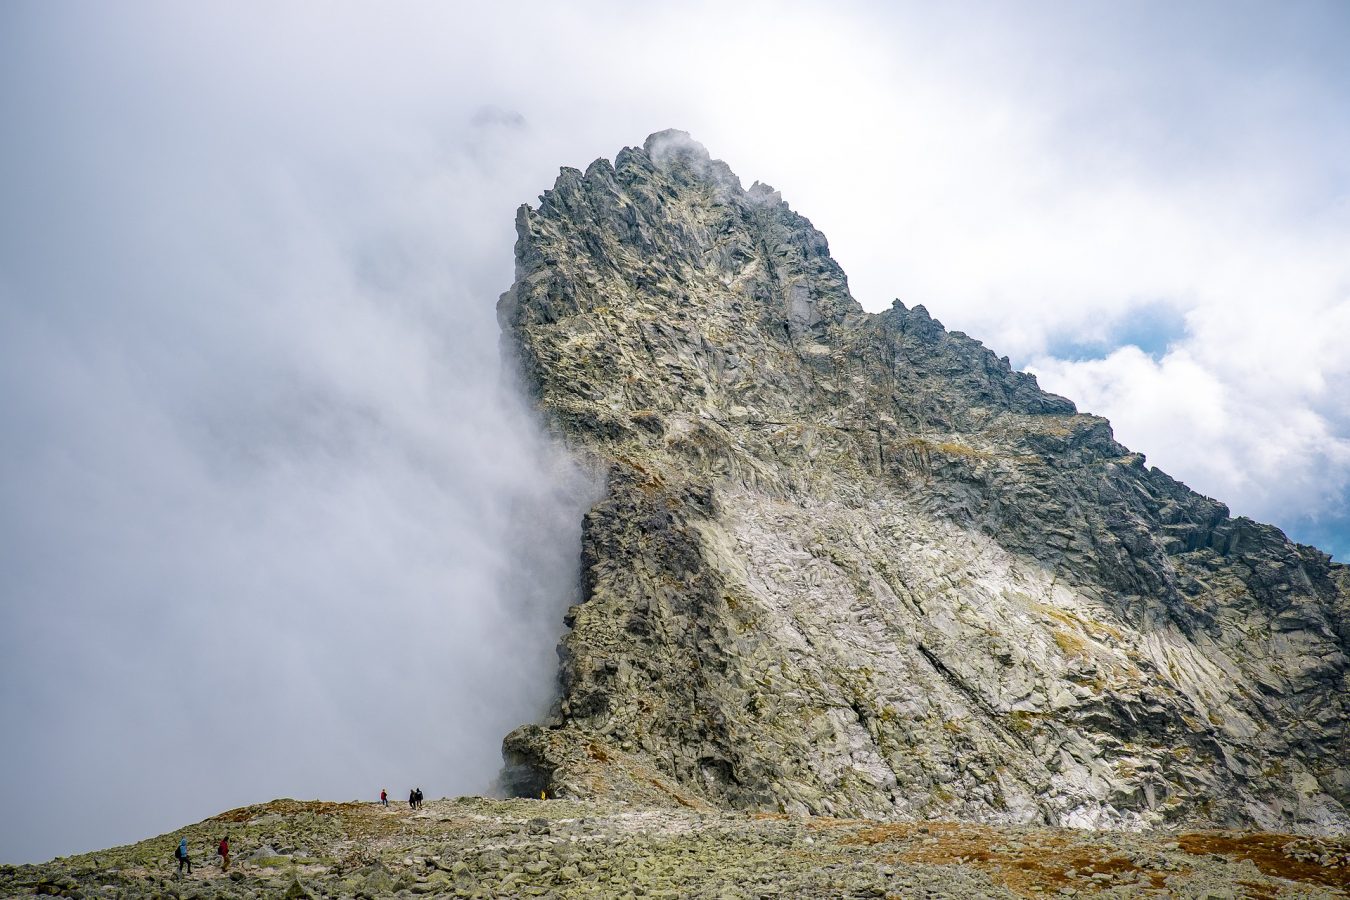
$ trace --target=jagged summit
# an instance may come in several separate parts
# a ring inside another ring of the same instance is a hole
[[[518,217],[517,280],[498,305],[505,340],[550,427],[609,472],[607,494],[586,516],[582,552],[583,601],[568,612],[558,707],[549,723],[522,727],[505,740],[511,775],[521,791],[818,813],[1110,826],[1182,823],[1344,831],[1350,822],[1350,748],[1346,726],[1350,570],[1188,489],[1115,441],[1105,419],[1083,414],[968,336],[945,330],[921,305],[864,313],[821,234],[765,185],[744,190],[734,173],[683,132],[665,131],[581,172],[571,169]]]
[[[663,168],[669,168],[674,161],[697,167],[705,168],[711,165],[713,161],[708,149],[685,131],[677,129],[667,129],[649,135],[643,143],[643,150],[656,165]],[[717,162],[725,168],[725,163]]]

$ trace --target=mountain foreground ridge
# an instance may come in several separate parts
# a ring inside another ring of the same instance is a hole
[[[619,800],[495,800],[463,796],[422,805],[282,800],[234,809],[164,835],[133,844],[34,865],[0,866],[0,895],[86,898],[196,898],[200,900],[295,900],[441,897],[582,900],[805,898],[809,900],[876,898],[939,900],[1008,900],[1049,895],[1115,900],[1145,896],[1156,897],[1327,900],[1350,896],[1350,838],[1221,832],[1108,831],[932,822],[901,823],[635,805]],[[173,852],[181,839],[188,845],[194,871],[179,874]],[[233,846],[228,871],[214,851],[225,833]]]
[[[947,331],[920,305],[867,314],[853,297],[824,237],[767,185],[749,187],[684,132],[664,131],[582,171],[565,167],[537,206],[518,210],[515,283],[497,304],[505,349],[548,424],[570,447],[606,472],[607,490],[583,521],[582,600],[567,612],[559,700],[548,722],[520,727],[504,740],[508,783],[516,793],[817,815],[1119,828],[1192,825],[1343,834],[1350,823],[1347,644],[1350,639],[1350,568],[1187,488],[1114,440],[1108,421],[1078,411],[963,333]]]

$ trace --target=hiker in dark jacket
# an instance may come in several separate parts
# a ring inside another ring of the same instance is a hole
[[[411,788],[409,796],[409,805],[411,809],[416,809],[416,790]]]
[[[419,786],[416,790],[416,805],[418,809],[422,809],[424,796]]]
[[[189,876],[191,873],[191,864],[186,837],[181,839],[175,853],[175,857],[178,862],[178,869],[177,874],[181,877],[185,865]]]

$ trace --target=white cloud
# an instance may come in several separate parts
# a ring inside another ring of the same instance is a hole
[[[1249,378],[1234,370],[1260,364],[1261,355],[1246,356],[1240,351],[1209,366],[1182,346],[1157,361],[1130,345],[1097,360],[1071,361],[1043,358],[1030,367],[1046,389],[1076,398],[1086,409],[1109,410],[1117,438],[1127,445],[1148,451],[1151,463],[1190,480],[1193,486],[1232,505],[1234,512],[1262,517],[1335,517],[1343,509],[1346,490],[1350,487],[1350,439],[1340,433],[1294,378],[1274,384]]]

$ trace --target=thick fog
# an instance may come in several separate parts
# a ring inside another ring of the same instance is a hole
[[[513,210],[550,185],[559,165],[583,166],[664,127],[686,128],[747,180],[767,180],[823,230],[867,309],[918,302],[1117,425],[1118,436],[1194,487],[1342,553],[1350,549],[1346,499],[1350,484],[1350,298],[1350,114],[1344,7],[1310,2],[1279,11],[1253,4],[1050,5],[803,3],[8,4],[0,5],[0,715],[0,861],[33,860],[142,838],[232,807],[280,796],[367,799],[420,786],[431,796],[489,790],[505,732],[544,713],[553,693],[562,611],[574,599],[580,518],[598,486],[546,440],[499,366],[494,300],[512,281]]]
[[[363,71],[395,60],[330,59],[325,73],[278,55],[307,53],[297,20],[267,55],[271,17],[258,12],[257,33],[235,19],[197,22],[187,7],[136,12],[85,7],[75,17],[34,9],[6,12],[6,161],[0,350],[3,399],[0,543],[4,744],[0,788],[6,799],[0,858],[31,859],[140,838],[233,806],[284,796],[367,799],[420,786],[432,796],[487,791],[500,764],[500,738],[545,711],[553,690],[562,613],[576,589],[580,518],[596,487],[542,439],[499,367],[494,300],[512,281],[513,208],[549,183],[556,160],[532,168],[513,157],[522,119],[449,89],[434,102],[414,84],[370,84]]]

